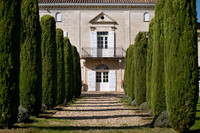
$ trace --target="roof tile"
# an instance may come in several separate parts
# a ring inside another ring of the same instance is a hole
[[[39,3],[155,3],[158,1],[156,0],[38,0]]]

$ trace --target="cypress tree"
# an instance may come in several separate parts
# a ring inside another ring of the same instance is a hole
[[[77,67],[78,71],[77,69],[78,73],[78,79],[77,77],[78,83],[78,97],[82,96],[81,95],[82,89],[82,84],[81,71],[80,57],[80,56],[77,50],[77,57],[78,55],[77,60]]]
[[[59,28],[57,28],[56,31],[56,37],[57,53],[57,104],[63,103],[65,99],[65,93],[66,95],[65,88],[65,76],[64,61],[64,45],[63,30]]]
[[[134,70],[135,68],[134,76],[135,74],[134,83],[134,93],[136,101],[136,105],[138,106],[144,102],[146,101],[146,66],[147,48],[147,42],[146,33],[140,31],[136,37],[134,47],[135,47],[134,54],[135,52],[134,59]]]
[[[152,65],[152,70],[151,91],[151,106],[152,112],[154,116],[165,110],[166,110],[165,90],[164,77],[164,33],[163,29],[164,21],[163,23],[164,17],[164,11],[162,12],[163,7],[164,9],[164,4],[165,0],[159,0],[156,5],[155,14],[155,28],[154,30],[155,36],[153,48]]]
[[[128,96],[128,86],[127,88],[128,84],[128,81],[129,77],[128,79],[129,71],[128,73],[129,69],[129,64],[128,66],[129,63],[128,58],[130,47],[129,45],[129,47],[126,51],[125,62],[125,66],[124,79],[124,94]]]
[[[80,78],[80,61],[79,54],[76,47],[74,46],[72,46],[72,50],[73,64],[73,70],[74,78],[73,76],[74,82],[74,92],[75,90],[74,94],[75,98],[79,97],[80,95],[80,91],[81,90],[80,86],[81,88],[80,83],[81,85],[80,81],[81,83]]]
[[[181,132],[186,131],[194,124],[195,120],[196,105],[198,98],[198,66],[197,43],[197,36],[196,25],[197,21],[196,16],[196,0],[177,0],[175,1],[171,0],[167,0],[165,6],[164,26],[165,42],[165,80],[166,96],[167,110],[169,115],[170,121],[171,126],[176,130]]]
[[[72,51],[72,47],[70,42],[68,38],[66,36],[64,39],[64,58],[65,74],[65,85],[66,97],[66,101],[68,101],[68,102],[73,99],[74,93],[73,94],[74,89],[73,91],[74,88],[73,85],[74,87],[73,72],[73,62]]]
[[[40,113],[42,102],[42,79],[41,54],[41,32],[39,20],[39,16],[38,1],[32,0],[22,0],[21,5],[21,43],[20,64],[20,105],[28,110],[31,115],[36,115],[36,116]]]
[[[130,76],[129,85],[130,83],[129,88],[129,96],[131,100],[135,99],[135,94],[134,96],[135,92],[134,89],[135,91],[135,85],[134,87],[135,81],[135,63],[134,65],[135,61],[134,63],[135,59],[135,46],[133,45],[131,45],[130,54]]]
[[[132,45],[130,45],[126,52],[125,64],[125,68],[124,81],[125,86],[124,87],[125,94],[132,100],[134,99],[134,83],[133,85],[134,81],[133,83],[134,79],[133,81],[134,75],[134,69],[132,67],[134,66],[132,66],[134,58],[133,60],[134,54],[133,52],[134,48],[134,46]]]
[[[19,103],[19,61],[20,39],[20,1],[18,0],[1,0],[0,3],[0,63],[0,115],[0,127],[7,128],[11,126],[12,124],[16,122],[17,118],[18,109]]]
[[[41,42],[42,48],[41,46],[42,54],[42,102],[48,107],[46,108],[50,108],[56,105],[57,84],[57,59],[56,40],[56,36],[55,21],[53,17],[49,15],[44,15],[46,16],[41,17],[41,21],[42,37],[42,44]]]
[[[148,40],[147,53],[147,62],[146,66],[147,64],[146,71],[146,84],[147,88],[146,97],[147,105],[148,109],[151,109],[151,91],[152,85],[151,81],[152,77],[152,62],[153,50],[154,40],[155,42],[154,37],[154,19],[152,19],[149,25],[149,36]]]

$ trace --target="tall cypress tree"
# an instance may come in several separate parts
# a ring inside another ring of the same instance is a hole
[[[74,82],[73,78],[74,80],[73,76],[74,78],[73,73],[73,62],[72,51],[72,47],[70,42],[68,38],[66,36],[64,39],[64,62],[65,66],[64,64],[65,68],[65,85],[66,97],[66,101],[69,101],[73,99],[74,95],[73,91],[74,91]]]
[[[41,49],[42,53],[42,102],[48,107],[46,108],[50,108],[56,105],[57,84],[57,59],[56,40],[56,34],[55,21],[53,17],[49,15],[44,15],[46,16],[41,17],[41,21],[42,37],[42,41],[41,45],[42,45]]]
[[[75,93],[74,91],[75,98],[79,97],[81,93],[80,94],[81,90],[81,84],[80,71],[81,73],[80,68],[80,59],[79,54],[76,47],[74,46],[72,46],[72,50],[73,64],[74,83],[74,87]]]
[[[135,85],[134,87],[135,83],[135,61],[134,63],[135,59],[135,47],[136,46],[132,45],[130,47],[130,54],[129,52],[130,56],[129,54],[130,68],[130,75],[129,79],[130,77],[129,82],[129,96],[131,99],[131,100],[135,99]]]
[[[134,98],[134,81],[133,83],[134,79],[133,80],[134,76],[134,71],[133,66],[134,68],[133,64],[134,56],[134,45],[130,45],[126,52],[125,67],[124,81],[125,87],[124,85],[125,93],[132,101]]]
[[[138,106],[144,102],[146,101],[146,66],[147,48],[147,42],[146,33],[140,31],[136,37],[134,47],[135,47],[134,54],[135,52],[134,59],[134,70],[135,68],[134,76],[135,74],[134,83],[134,89],[135,93],[134,93],[136,101],[136,105]]]
[[[0,127],[8,128],[9,127],[14,123],[16,122],[17,118],[18,109],[19,103],[19,62],[20,40],[20,0],[0,0],[0,63],[0,115]]]
[[[39,20],[39,16],[38,1],[32,0],[22,0],[21,5],[21,21],[22,19],[21,26],[21,40],[20,67],[20,105],[28,110],[31,115],[36,115],[36,116],[40,113],[42,102],[42,83],[41,79],[42,75],[41,58],[41,32]]]
[[[57,28],[56,31],[56,37],[57,53],[57,103],[59,104],[64,102],[65,98],[65,93],[66,95],[65,88],[65,76],[64,61],[64,45],[63,30],[59,28]]]
[[[197,21],[196,16],[196,0],[167,0],[165,6],[164,28],[165,40],[165,80],[166,96],[167,110],[169,115],[170,121],[171,126],[176,130],[181,132],[186,131],[194,124],[195,120],[196,105],[198,98],[198,93],[199,89],[198,84],[198,65],[197,42],[197,36],[196,25]]]
[[[146,82],[147,90],[146,94],[147,108],[150,109],[151,109],[151,95],[152,81],[151,83],[152,77],[152,62],[153,50],[154,40],[155,42],[154,37],[154,19],[156,18],[152,19],[149,25],[149,36],[148,40],[147,53],[147,62],[146,66],[147,64],[146,71]]]
[[[164,74],[164,33],[163,27],[164,25],[163,19],[164,21],[164,11],[161,10],[165,7],[164,6],[165,0],[159,0],[156,5],[155,14],[155,23],[154,30],[155,36],[153,48],[152,63],[152,74],[151,79],[152,77],[151,84],[151,107],[153,115],[156,115],[165,110],[166,110],[165,90]]]

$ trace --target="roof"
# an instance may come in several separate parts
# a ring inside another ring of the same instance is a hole
[[[129,3],[133,4],[131,3],[138,4],[154,4],[158,1],[156,0],[38,0],[39,3],[105,3],[109,4],[107,3],[113,3],[111,4],[116,3]]]

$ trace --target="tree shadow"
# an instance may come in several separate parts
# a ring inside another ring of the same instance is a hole
[[[149,117],[149,115],[111,115],[113,116],[110,115],[108,116],[73,116],[69,117],[71,116],[65,117],[59,117],[45,116],[40,116],[40,118],[51,119],[56,119],[60,120],[60,119],[75,120],[86,120],[99,119],[97,120],[102,119],[119,118],[125,118],[130,117],[128,118],[133,117],[131,118],[136,117],[141,117],[146,118],[144,117]]]
[[[120,107],[124,105],[119,105],[115,104],[117,105],[74,105],[71,107]]]
[[[60,131],[64,130],[65,131],[70,130],[68,131],[79,130],[85,130],[83,131],[92,130],[118,130],[133,129],[137,129],[147,127],[149,127],[150,129],[151,125],[149,124],[144,124],[146,125],[136,126],[128,126],[120,127],[110,126],[106,127],[102,126],[53,126],[49,127],[35,126],[30,127],[32,126],[28,127],[31,128],[37,128],[41,130],[45,129],[48,130],[55,130]]]
[[[119,104],[119,102],[76,102],[78,103],[74,103],[77,104]]]
[[[130,110],[134,111],[139,109],[124,109],[116,108],[114,109],[87,109],[81,110],[73,109],[75,110],[69,109],[62,109],[62,111],[68,111],[81,112],[92,112],[95,111],[93,112],[102,111],[120,111],[118,110],[122,111],[126,111]]]

